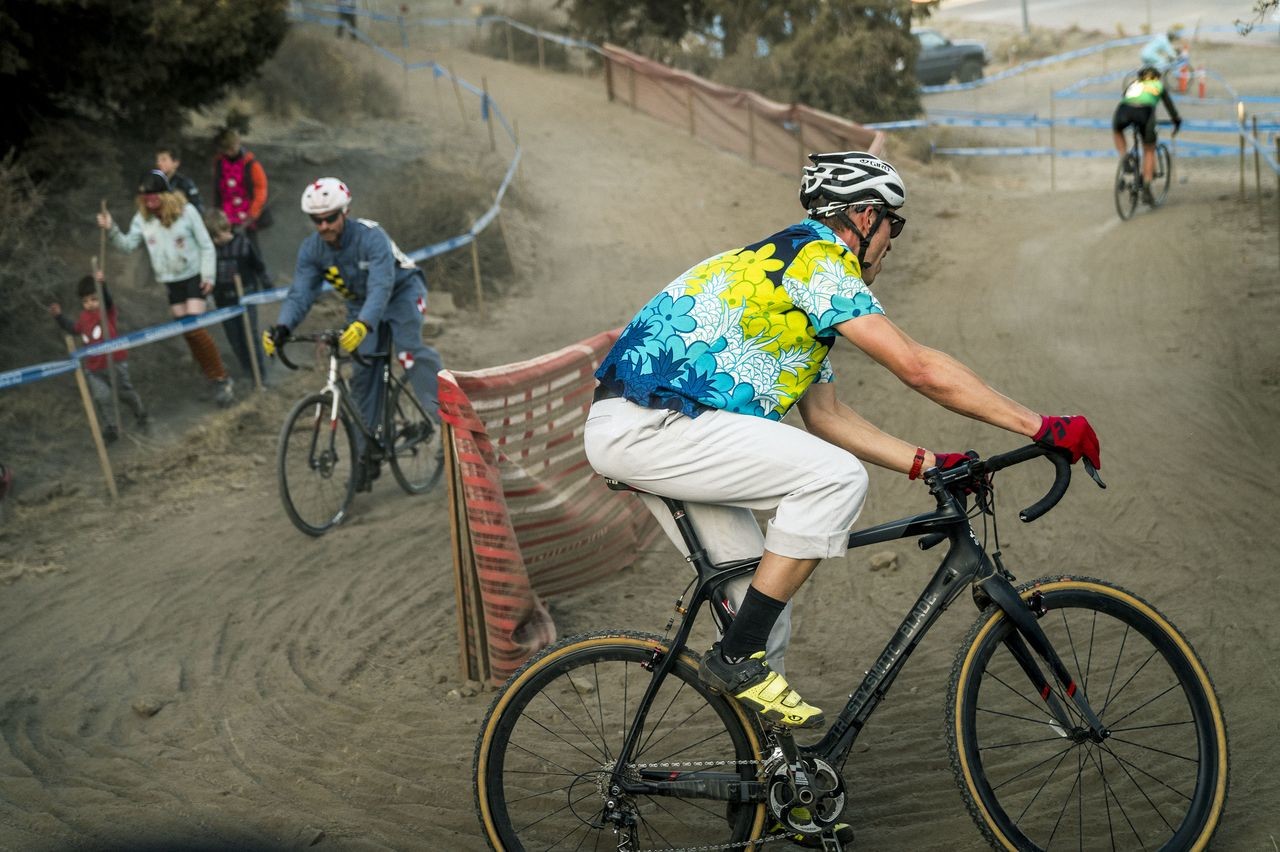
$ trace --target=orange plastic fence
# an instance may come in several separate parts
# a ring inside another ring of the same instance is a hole
[[[807,154],[814,151],[861,150],[881,154],[885,143],[884,134],[844,118],[800,104],[784,105],[751,91],[721,85],[606,43],[603,49],[606,85],[609,99],[619,101],[661,120],[686,129],[690,135],[784,173],[793,174],[808,163]]]
[[[588,465],[582,446],[582,432],[595,383],[592,374],[616,338],[617,329],[532,360],[473,372],[441,372],[441,415],[448,425],[450,483],[461,662],[465,674],[474,679],[501,683],[535,652],[556,639],[555,625],[541,598],[576,589],[628,566],[660,530],[655,520],[634,495],[610,491]]]

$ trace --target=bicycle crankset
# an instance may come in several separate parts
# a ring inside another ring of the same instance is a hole
[[[825,761],[815,758],[802,758],[795,764],[790,764],[779,750],[766,762],[764,776],[767,782],[769,811],[781,824],[800,834],[817,836],[835,823],[845,807],[846,797],[843,778]]]

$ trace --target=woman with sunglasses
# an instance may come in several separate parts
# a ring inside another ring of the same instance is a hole
[[[389,327],[394,352],[423,408],[438,423],[437,372],[443,368],[439,354],[421,340],[427,301],[426,276],[375,221],[348,216],[352,195],[345,183],[334,177],[322,177],[307,186],[301,198],[301,208],[316,229],[300,244],[293,281],[274,327],[263,333],[264,351],[269,355],[301,323],[326,283],[347,302],[346,327],[339,341],[343,349],[366,354],[384,349],[387,344],[371,334],[384,321]],[[378,423],[376,368],[354,365],[351,390],[365,423]],[[367,470],[359,485],[367,489],[376,471]],[[357,431],[357,442],[364,438]]]
[[[916,342],[889,320],[871,289],[906,221],[898,212],[906,200],[904,181],[892,165],[865,151],[810,155],[799,193],[808,218],[760,241],[713,256],[685,272],[648,302],[622,332],[595,375],[599,382],[583,435],[587,457],[598,473],[650,492],[687,501],[688,514],[714,562],[764,556],[756,573],[732,593],[737,616],[728,632],[701,661],[701,679],[772,719],[798,727],[819,727],[823,713],[802,699],[783,677],[783,653],[789,637],[789,600],[823,557],[842,556],[868,487],[864,461],[917,478],[929,467],[951,468],[967,458],[959,453],[937,453],[884,433],[837,398],[827,352],[843,336],[917,392],[953,411],[1068,450],[1074,462],[1084,455],[1098,464],[1098,441],[1085,417],[1044,417],[1001,394],[952,357]],[[681,540],[663,504],[650,495],[644,499],[679,548]],[[779,422],[794,407],[799,410],[807,431]],[[775,511],[763,536],[751,510]]]

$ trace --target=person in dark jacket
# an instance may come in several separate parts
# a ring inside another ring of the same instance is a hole
[[[179,171],[181,159],[179,149],[176,145],[168,143],[160,143],[155,150],[155,168],[164,173],[172,190],[183,194],[191,205],[199,212],[204,212],[199,190],[193,180]]]
[[[203,218],[216,249],[217,257],[213,297],[218,308],[239,305],[240,299],[235,284],[235,276],[239,275],[243,292],[247,294],[259,292],[270,280],[261,253],[245,232],[233,230],[222,210],[212,209],[205,212]],[[246,338],[242,317],[237,316],[222,322],[223,330],[245,377],[253,379],[251,357],[256,358],[259,366],[259,375],[265,377],[266,363],[258,332],[257,306],[250,305],[247,309],[252,330],[252,337]]]

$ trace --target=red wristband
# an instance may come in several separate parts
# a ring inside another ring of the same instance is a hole
[[[926,450],[922,447],[917,447],[913,462],[908,474],[909,480],[916,480],[920,474],[925,457]]]

